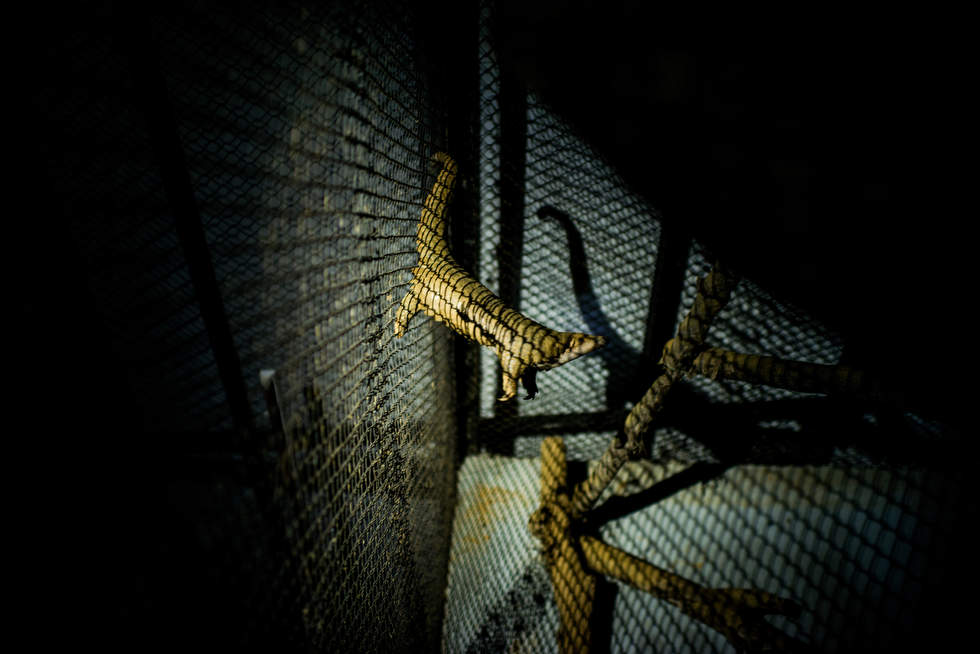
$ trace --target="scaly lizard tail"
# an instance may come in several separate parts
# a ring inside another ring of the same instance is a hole
[[[418,262],[414,269],[410,289],[402,300],[396,315],[395,336],[402,337],[410,319],[420,310],[467,338],[493,350],[501,360],[503,395],[498,399],[505,402],[516,395],[518,379],[522,381],[530,399],[536,394],[535,375],[538,370],[549,370],[590,352],[605,344],[605,337],[579,333],[554,331],[530,319],[511,308],[457,264],[450,254],[446,237],[445,214],[455,182],[457,166],[448,154],[438,153],[433,157],[443,165],[434,185],[424,204],[417,234]]]

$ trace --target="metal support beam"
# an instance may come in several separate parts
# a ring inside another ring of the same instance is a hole
[[[227,318],[182,148],[165,81],[159,64],[150,22],[136,10],[116,9],[116,32],[124,51],[129,53],[135,94],[145,119],[167,195],[174,213],[175,229],[183,250],[220,377],[224,388],[235,428],[244,445],[250,441],[254,429],[253,418],[240,363]]]

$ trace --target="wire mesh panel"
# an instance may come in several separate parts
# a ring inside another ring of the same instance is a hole
[[[164,64],[174,96],[204,225],[255,413],[262,412],[259,370],[273,369],[278,403],[286,428],[277,467],[274,503],[283,522],[286,557],[279,572],[286,614],[303,625],[299,641],[324,652],[342,645],[368,651],[431,646],[440,619],[441,565],[432,563],[444,556],[454,425],[448,336],[426,324],[410,331],[400,343],[393,340],[393,313],[413,262],[414,227],[426,181],[424,163],[432,147],[432,107],[425,105],[424,77],[412,65],[416,57],[411,14],[371,5],[355,15],[347,11],[273,13],[248,18],[210,14],[172,24],[164,37]]]
[[[939,463],[932,447],[961,438],[955,428],[890,405],[704,373],[679,377],[646,434],[644,455],[620,464],[590,511],[576,504],[583,480],[601,477],[606,456],[622,456],[608,445],[662,369],[661,350],[691,310],[714,261],[700,243],[677,238],[667,231],[670,220],[625,186],[616,173],[556,112],[523,87],[498,60],[496,33],[521,26],[497,23],[492,3],[484,3],[481,39],[481,279],[529,316],[550,326],[606,336],[607,345],[596,353],[540,376],[538,397],[508,405],[498,403],[500,366],[493,353],[483,350],[479,430],[460,471],[446,612],[445,645],[448,651],[688,651],[893,649],[912,638],[928,642],[936,618],[929,606],[952,580],[943,560],[944,543],[956,538],[959,511],[967,507],[964,473]],[[747,278],[734,286],[707,334],[705,346],[843,370],[845,338],[794,305],[781,301]],[[667,290],[661,285],[675,264],[683,272]]]
[[[143,599],[161,647],[194,643],[219,650],[292,651],[424,651],[438,648],[453,497],[456,430],[451,336],[428,321],[414,322],[401,339],[394,339],[394,313],[411,280],[418,217],[430,182],[429,157],[445,146],[445,109],[434,93],[419,35],[431,29],[410,8],[382,3],[276,8],[220,8],[202,2],[147,14],[118,7],[103,14],[105,32],[80,33],[61,48],[74,70],[71,90],[52,90],[43,99],[72,147],[60,153],[62,192],[75,208],[74,233],[90,289],[127,372],[144,424],[134,425],[132,439],[152,439],[163,462],[150,477],[141,511],[159,518],[145,547],[155,569]],[[219,349],[232,355],[217,362]]]
[[[750,279],[738,279],[634,189],[557,112],[525,87],[501,61],[496,40],[508,26],[485,1],[469,25],[435,26],[432,9],[385,2],[232,9],[191,2],[154,13],[111,10],[51,47],[69,83],[41,89],[36,99],[51,126],[37,145],[65,207],[81,284],[108,346],[97,354],[123,380],[125,426],[99,469],[127,468],[110,532],[136,545],[116,574],[129,590],[105,601],[127,649],[207,647],[223,651],[730,651],[741,649],[891,650],[912,636],[925,643],[956,570],[947,563],[967,499],[967,474],[943,462],[944,448],[960,436],[951,426],[877,395],[837,392],[859,375],[847,366],[848,338]],[[467,350],[450,330],[422,312],[401,324],[398,309],[420,267],[423,207],[454,159],[460,165],[448,214],[452,254],[505,303],[552,330],[601,337],[602,348],[541,372],[536,399],[498,401],[504,381],[499,352]],[[474,64],[450,47],[473,35]],[[107,560],[124,547],[99,543]]]

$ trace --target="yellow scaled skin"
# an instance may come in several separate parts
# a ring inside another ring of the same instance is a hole
[[[442,164],[442,169],[424,205],[417,233],[418,262],[413,271],[413,278],[410,289],[401,302],[396,318],[395,335],[401,337],[410,319],[420,310],[467,338],[493,350],[501,361],[503,394],[499,401],[511,400],[516,394],[518,380],[523,379],[530,398],[535,394],[534,375],[538,370],[549,370],[590,352],[605,344],[605,337],[578,333],[554,331],[530,319],[511,308],[457,264],[450,254],[445,237],[445,215],[455,181],[457,169],[455,162],[447,153],[437,153],[433,158]]]

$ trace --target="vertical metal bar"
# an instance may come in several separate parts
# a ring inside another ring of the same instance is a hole
[[[500,241],[498,254],[499,270],[499,296],[506,304],[520,311],[520,286],[523,256],[526,167],[525,166],[527,135],[527,89],[514,73],[503,68],[501,73],[499,103],[501,116],[500,135],[500,176],[499,180],[500,214]],[[495,404],[495,418],[517,417],[517,402],[511,401]],[[498,396],[500,391],[500,374],[498,378]]]
[[[453,256],[459,264],[479,278],[478,263],[480,223],[478,190],[479,154],[479,3],[460,3],[449,0],[420,4],[416,16],[419,33],[418,69],[431,83],[430,93],[438,100],[431,104],[445,110],[444,122],[446,142],[442,145],[458,164],[458,178],[452,201],[448,209],[450,246]],[[457,457],[464,455],[474,444],[479,416],[480,346],[462,338],[454,338],[454,347],[456,423],[458,440]],[[435,152],[430,143],[423,143],[422,161],[428,163]],[[427,106],[420,84],[419,106]],[[454,29],[446,30],[445,25],[452,25]]]
[[[677,221],[661,221],[660,238],[656,256],[655,269],[648,311],[642,356],[643,364],[637,367],[637,377],[634,386],[637,390],[637,396],[629,398],[635,402],[640,399],[643,389],[647,389],[657,376],[659,369],[658,363],[663,346],[674,336],[678,313],[685,284],[684,275],[691,243],[691,236],[673,223]]]
[[[501,205],[501,233],[498,257],[500,268],[500,280],[499,295],[504,302],[516,310],[520,311],[520,283],[523,257],[525,176],[527,171],[525,166],[527,131],[527,91],[523,83],[513,74],[505,70],[501,74],[500,91],[501,133],[499,190]]]
[[[449,71],[448,124],[449,146],[456,156],[459,172],[455,205],[451,210],[452,223],[456,228],[452,230],[452,248],[458,261],[478,279],[480,225],[479,202],[479,8],[478,3],[450,3],[456,13],[453,32],[455,55],[449,58]],[[474,445],[479,415],[480,362],[480,346],[464,339],[456,338],[455,346],[457,427],[460,443]],[[457,456],[462,456],[466,450],[461,446],[457,451]]]

